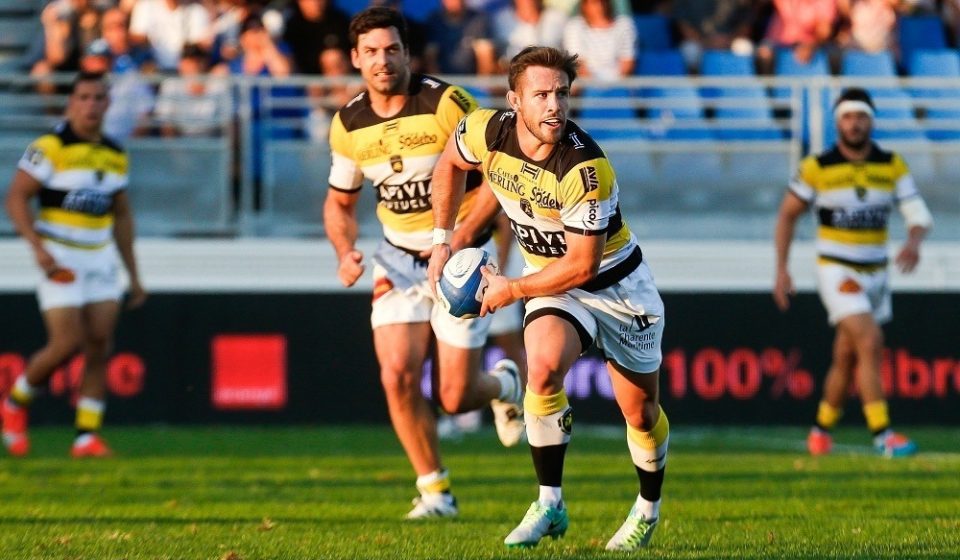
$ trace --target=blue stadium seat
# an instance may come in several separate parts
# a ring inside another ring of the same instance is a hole
[[[860,51],[847,51],[843,56],[841,64],[841,75],[848,76],[896,76],[896,69],[893,57],[889,52],[872,53],[868,53]]]
[[[687,74],[685,63],[679,50],[673,49],[666,50],[646,50],[639,52],[637,63],[635,69],[635,74],[647,76],[682,76]]]
[[[775,53],[774,72],[777,76],[794,76],[798,77],[819,76],[828,76],[830,71],[828,59],[824,51],[818,50],[807,64],[801,63],[795,58],[792,50],[786,49],[780,49]],[[809,142],[809,106],[808,93],[805,88],[801,93],[801,136],[803,142]],[[772,88],[771,95],[772,99],[780,101],[790,99],[791,91],[788,87]]]
[[[783,133],[774,125],[765,87],[758,81],[756,85],[725,87],[708,86],[703,88],[703,97],[708,100],[718,100],[714,113],[718,121],[733,121],[746,119],[767,121],[763,128],[730,128],[721,126],[716,129],[717,138],[725,140],[768,140],[783,139]],[[729,51],[711,50],[705,52],[701,64],[701,75],[706,76],[730,76],[747,77],[756,76],[752,57],[737,55]]]
[[[639,139],[644,137],[642,128],[637,121],[635,109],[630,105],[633,95],[629,89],[619,87],[615,88],[585,88],[579,96],[583,104],[575,120],[597,140],[616,139]]]
[[[823,76],[831,74],[828,61],[826,54],[821,50],[817,51],[808,63],[804,64],[797,60],[791,50],[787,49],[780,49],[775,53],[774,70],[774,74],[780,76]]]
[[[902,59],[906,61],[910,59],[910,55],[917,50],[928,49],[942,49],[947,48],[946,34],[942,20],[936,16],[909,16],[899,18],[897,24],[898,43],[900,47]]]
[[[674,48],[669,18],[665,16],[657,14],[646,14],[642,15],[635,15],[633,18],[637,33],[637,49],[641,51],[652,50],[664,50]]]
[[[960,140],[960,129],[955,126],[948,128],[938,128],[937,120],[960,120],[960,90],[952,88],[920,87],[911,89],[911,93],[925,109],[926,136],[932,140]],[[907,67],[911,76],[920,77],[955,78],[960,77],[960,55],[949,49],[917,50],[910,55]],[[952,107],[937,106],[944,103],[952,103]]]

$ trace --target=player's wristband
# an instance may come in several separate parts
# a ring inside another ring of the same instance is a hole
[[[521,289],[519,280],[513,280],[508,282],[508,290],[511,296],[517,299],[523,299],[525,296]]]
[[[449,230],[438,228],[433,228],[433,245],[443,244],[450,245],[452,241],[453,237],[453,230]]]

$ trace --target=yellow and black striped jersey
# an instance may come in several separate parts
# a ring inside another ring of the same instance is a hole
[[[587,133],[572,122],[568,121],[561,140],[545,161],[533,161],[520,150],[517,133],[517,117],[514,112],[481,109],[462,119],[456,133],[456,143],[461,156],[469,163],[480,165],[489,184],[505,211],[529,269],[540,270],[566,253],[566,231],[583,235],[607,235],[600,268],[601,273],[619,264],[637,250],[637,242],[621,215],[618,203],[619,190],[614,170],[602,150]]]
[[[116,143],[105,137],[99,142],[86,141],[77,136],[67,122],[63,122],[51,133],[42,136],[29,145],[17,166],[42,184],[39,196],[40,209],[35,225],[39,234],[45,238],[74,247],[94,249],[110,244],[112,237],[114,194],[128,186],[128,158],[123,149]]]
[[[802,161],[798,171],[789,184],[790,192],[814,207],[818,221],[816,248],[820,260],[865,268],[883,267],[887,261],[888,220],[893,206],[907,199],[920,196],[906,164],[898,154],[881,150],[875,143],[867,157],[862,163],[847,160],[836,146],[818,155],[810,155]]]
[[[409,250],[420,251],[432,246],[433,216],[431,202],[431,183],[433,168],[460,119],[478,107],[473,97],[463,89],[429,76],[412,75],[406,104],[399,113],[388,118],[381,117],[373,111],[366,92],[361,93],[337,112],[331,124],[330,139],[332,163],[329,179],[330,188],[347,192],[358,192],[365,177],[372,182],[378,201],[377,214],[383,226],[385,238],[392,244]],[[471,182],[458,218],[465,216],[472,207],[478,184]]]

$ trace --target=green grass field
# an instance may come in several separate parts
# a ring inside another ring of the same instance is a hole
[[[677,427],[673,430],[661,524],[649,549],[631,555],[605,553],[602,546],[620,524],[636,494],[636,480],[620,430],[578,426],[567,460],[565,495],[572,519],[565,539],[545,542],[534,550],[506,550],[501,542],[537,494],[527,448],[502,450],[489,430],[443,446],[461,508],[458,520],[411,523],[401,520],[414,494],[413,476],[390,430],[383,428],[109,428],[106,434],[119,456],[105,461],[74,461],[65,456],[72,433],[65,427],[33,430],[34,453],[27,459],[0,458],[0,559],[294,559],[615,558],[619,557],[759,559],[778,558],[946,559],[960,557],[960,429],[910,429],[924,453],[912,459],[889,460],[870,455],[862,429],[839,432],[837,454],[816,460],[802,453],[802,428],[698,429]]]

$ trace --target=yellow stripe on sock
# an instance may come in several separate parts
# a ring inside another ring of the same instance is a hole
[[[449,477],[445,476],[423,486],[418,485],[419,490],[424,493],[440,493],[449,491],[451,487],[451,482]]]
[[[537,416],[546,416],[560,412],[564,410],[569,406],[567,397],[563,389],[558,393],[551,395],[535,395],[528,386],[525,394],[523,406],[525,411]]]
[[[87,431],[99,431],[102,426],[103,416],[103,412],[94,411],[78,407],[76,417],[75,425],[78,430]]]
[[[825,401],[820,401],[817,412],[816,421],[818,425],[824,428],[831,429],[835,427],[842,416],[843,410],[834,407]]]
[[[879,400],[873,402],[867,403],[863,405],[863,411],[868,428],[872,433],[889,427],[890,423],[887,401],[883,400]]]
[[[638,446],[645,449],[656,449],[666,441],[669,434],[669,421],[664,410],[660,407],[658,420],[650,431],[641,431],[627,423],[627,434],[629,439]]]

